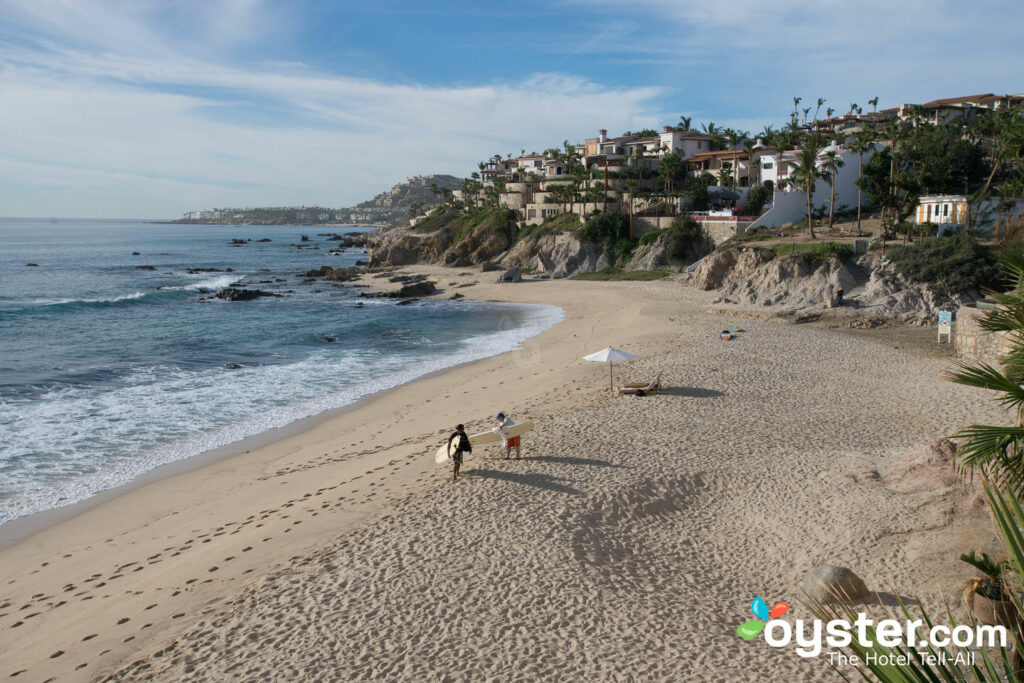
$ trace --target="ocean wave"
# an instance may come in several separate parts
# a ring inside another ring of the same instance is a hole
[[[81,298],[43,298],[26,301],[20,306],[0,310],[0,315],[10,315],[37,312],[41,309],[46,311],[75,310],[85,308],[97,308],[181,298],[196,292],[209,292],[222,289],[243,278],[245,274],[235,273],[184,285],[169,285],[145,292],[141,291],[109,297]]]
[[[9,446],[0,463],[6,481],[0,489],[0,522],[79,501],[102,491],[128,482],[147,471],[354,402],[370,394],[390,389],[432,372],[517,349],[522,350],[525,341],[562,320],[562,309],[546,306],[478,304],[488,308],[505,306],[527,312],[517,327],[500,326],[493,332],[465,337],[444,353],[399,356],[373,348],[350,350],[341,356],[329,351],[317,352],[296,363],[246,367],[228,372],[209,369],[193,371],[157,366],[139,370],[115,389],[99,392],[87,387],[65,387],[32,402],[8,404],[7,417],[0,417],[0,441]],[[30,457],[46,467],[12,469],[4,466]],[[459,305],[462,312],[477,305],[468,302]],[[124,444],[133,444],[132,452],[125,452]],[[49,454],[42,463],[37,455]]]

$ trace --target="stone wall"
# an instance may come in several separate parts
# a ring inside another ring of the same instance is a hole
[[[697,220],[704,233],[710,238],[715,247],[719,246],[727,240],[739,237],[748,223],[728,220],[701,220],[698,216]]]
[[[967,361],[982,362],[997,367],[1000,360],[1010,349],[1010,343],[1009,334],[1004,332],[993,333],[984,331],[980,325],[980,321],[984,316],[984,311],[974,307],[962,306],[958,309],[953,326],[953,333],[954,353],[956,357]]]

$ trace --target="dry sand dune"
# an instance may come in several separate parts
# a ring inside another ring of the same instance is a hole
[[[471,296],[564,304],[567,322],[526,344],[524,350],[415,383],[289,439],[141,488],[2,552],[0,676],[27,670],[13,680],[348,680],[835,680],[828,665],[736,636],[754,595],[794,603],[803,574],[824,562],[850,566],[878,591],[894,587],[932,602],[968,573],[955,556],[992,539],[979,516],[951,517],[951,490],[892,486],[905,452],[970,422],[1000,418],[986,395],[942,380],[947,361],[893,347],[884,330],[861,336],[766,321],[743,321],[739,339],[722,343],[716,332],[734,322],[706,313],[708,297],[676,284],[549,282],[459,289]],[[493,446],[467,460],[464,479],[451,484],[429,455],[451,421],[486,417],[496,407],[538,424],[524,441],[524,460],[506,461]],[[662,372],[666,390],[656,397],[608,397],[603,367],[574,360],[609,343],[642,355],[618,371],[633,380]],[[60,548],[70,549],[81,560],[61,563]],[[444,281],[480,279],[446,272]]]

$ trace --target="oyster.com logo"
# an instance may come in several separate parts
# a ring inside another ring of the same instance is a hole
[[[737,628],[737,632],[740,637],[749,640],[754,638],[762,632],[769,620],[780,618],[788,611],[790,606],[784,602],[776,602],[770,610],[765,600],[760,597],[755,597],[751,604],[751,610],[758,619],[748,621],[742,624]]]
[[[810,620],[796,619],[793,624],[780,618],[790,610],[789,604],[777,601],[770,609],[763,598],[755,597],[750,608],[756,618],[737,626],[737,633],[742,639],[751,640],[763,633],[765,643],[774,648],[785,648],[795,641],[797,655],[801,657],[818,657],[826,647],[838,650],[849,647],[856,641],[860,655],[829,651],[830,663],[910,666],[912,661],[937,662],[973,665],[975,653],[967,648],[1005,648],[1010,639],[1005,626],[976,623],[948,626],[908,617],[904,620],[885,618],[877,620],[863,612],[858,612],[855,619]],[[901,648],[912,648],[917,651],[914,659]],[[959,652],[946,651],[952,644]]]

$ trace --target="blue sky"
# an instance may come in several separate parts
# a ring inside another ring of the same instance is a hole
[[[982,92],[1024,92],[1023,2],[979,0],[968,5],[944,0],[732,0],[728,2],[569,0],[513,3],[379,0],[372,2],[225,0],[0,0],[0,216],[175,217],[190,209],[229,206],[320,204],[335,207],[359,202],[411,175],[435,172],[466,176],[480,159],[499,153],[540,150],[607,129],[611,132],[675,123],[681,114],[753,132],[785,120],[795,95],[809,102],[823,96],[839,112],[878,95],[881,107]]]

